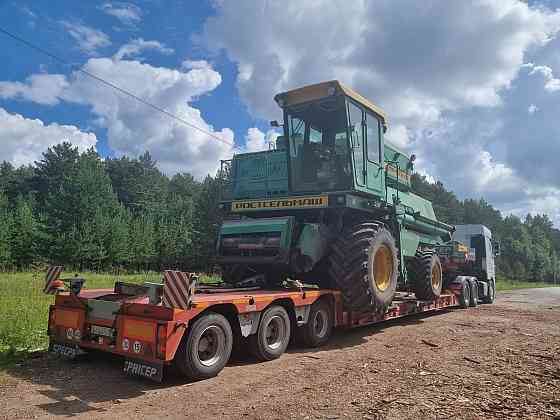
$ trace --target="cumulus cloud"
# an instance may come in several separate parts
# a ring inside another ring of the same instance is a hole
[[[45,105],[55,105],[59,103],[59,96],[64,89],[69,85],[64,75],[53,74],[35,74],[27,78],[25,82],[10,82],[0,81],[0,98],[5,99],[23,99]]]
[[[52,104],[61,101],[83,105],[90,108],[97,125],[107,130],[108,144],[117,156],[126,155],[137,156],[148,150],[159,163],[160,169],[169,174],[186,170],[199,178],[217,170],[221,159],[229,158],[233,152],[234,134],[229,128],[218,130],[205,121],[200,111],[189,104],[198,98],[214,90],[222,82],[221,75],[209,66],[197,66],[187,71],[158,67],[135,60],[119,59],[132,53],[121,49],[121,54],[111,58],[91,58],[84,65],[82,69],[112,83],[154,105],[174,115],[175,119],[105,86],[79,72],[74,72],[68,77],[61,75],[32,75],[25,84],[0,84],[0,95],[13,98],[18,97],[35,102]],[[58,88],[50,87],[46,93],[37,88],[38,84],[33,82],[37,76],[46,77],[58,81]]]
[[[560,12],[516,0],[478,0],[474,2],[450,2],[430,0],[405,7],[391,0],[346,2],[329,0],[270,2],[259,8],[248,0],[234,2],[215,2],[216,14],[207,19],[201,38],[212,51],[224,51],[238,67],[237,85],[240,95],[254,116],[269,119],[278,118],[279,110],[271,98],[276,93],[315,82],[337,79],[351,86],[386,110],[390,121],[387,138],[399,146],[418,155],[418,170],[441,180],[463,197],[484,196],[503,208],[523,201],[530,206],[529,191],[534,183],[545,182],[560,189],[558,164],[534,166],[543,159],[541,146],[548,148],[547,156],[558,156],[558,129],[530,131],[526,126],[527,108],[525,104],[519,111],[519,97],[529,72],[520,72],[528,56],[546,47],[553,51],[560,28]],[[546,92],[555,91],[557,82],[551,67],[533,65],[528,71],[544,76]],[[551,108],[540,98],[531,99],[540,105],[539,116],[545,116]]]
[[[171,48],[165,47],[166,46],[158,41],[152,40],[146,41],[142,38],[138,38],[133,40],[128,43],[121,46],[113,58],[117,60],[121,60],[128,57],[134,57],[138,55],[143,51],[148,50],[153,50],[160,53],[166,55],[170,55],[175,51]]]
[[[105,2],[100,8],[103,12],[118,19],[122,24],[129,26],[134,26],[139,23],[142,19],[142,10],[137,6],[131,3],[123,2]]]
[[[112,45],[109,36],[100,30],[95,29],[76,21],[67,21],[65,20],[60,22],[62,26],[66,29],[68,33],[75,41],[80,50],[89,55],[93,55],[98,51],[96,50]]]
[[[242,151],[249,152],[255,152],[267,150],[272,146],[273,146],[279,134],[274,130],[269,130],[265,133],[258,128],[253,127],[248,129],[247,135],[245,137],[245,145]]]
[[[47,148],[65,141],[71,142],[82,151],[96,146],[97,139],[95,134],[84,132],[72,125],[44,124],[40,119],[29,119],[17,114],[11,113],[0,107],[0,161],[7,161],[17,166],[30,164],[39,159]]]
[[[560,90],[560,79],[555,77],[552,68],[548,66],[544,65],[536,65],[532,63],[527,63],[522,66],[531,69],[528,75],[534,75],[538,74],[542,76],[544,80],[544,89],[549,92],[554,92]]]

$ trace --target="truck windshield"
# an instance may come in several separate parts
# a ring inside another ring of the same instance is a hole
[[[351,173],[346,126],[346,115],[343,97],[338,97],[293,107],[287,110],[288,132],[289,143],[291,188],[292,192],[318,192],[342,190],[350,188],[351,182]]]

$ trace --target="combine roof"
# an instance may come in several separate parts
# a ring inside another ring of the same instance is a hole
[[[274,97],[275,101],[282,107],[299,104],[326,97],[333,96],[333,91],[329,89],[334,88],[334,95],[344,94],[362,105],[366,108],[380,116],[387,125],[387,117],[385,112],[380,108],[353,90],[343,85],[338,80],[334,80],[306,86],[278,94]]]

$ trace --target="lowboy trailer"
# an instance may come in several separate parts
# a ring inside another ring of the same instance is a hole
[[[107,352],[124,357],[124,373],[162,381],[165,366],[175,369],[190,379],[198,380],[216,376],[227,363],[234,348],[247,349],[260,361],[276,359],[286,350],[292,336],[306,346],[317,347],[327,342],[334,328],[348,328],[374,324],[392,319],[455,307],[467,308],[476,304],[471,290],[476,290],[471,277],[459,276],[447,285],[442,294],[433,301],[417,300],[413,294],[398,293],[387,311],[383,313],[369,311],[357,312],[344,310],[341,291],[308,287],[294,281],[291,286],[268,289],[253,287],[228,289],[223,287],[201,285],[195,289],[197,276],[175,271],[164,271],[163,283],[146,283],[139,285],[117,282],[113,289],[84,289],[82,278],[60,279],[62,267],[51,267],[47,273],[45,293],[57,293],[49,312],[48,332],[51,351],[65,357],[73,358],[90,350]],[[63,290],[65,282],[70,290]]]

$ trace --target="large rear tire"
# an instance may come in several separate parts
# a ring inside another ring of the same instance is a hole
[[[434,251],[419,251],[413,261],[410,268],[409,275],[411,282],[412,288],[417,298],[421,300],[436,300],[441,294],[443,282],[442,267],[439,257]]]
[[[491,278],[488,282],[488,289],[487,294],[488,295],[483,298],[483,303],[487,304],[491,304],[494,303],[496,290],[495,292],[495,281]]]
[[[393,300],[397,287],[398,269],[398,252],[394,238],[390,231],[379,223],[370,222],[359,224],[346,228],[332,246],[330,277],[341,291],[344,305],[349,310],[372,310],[380,313],[384,313]]]

